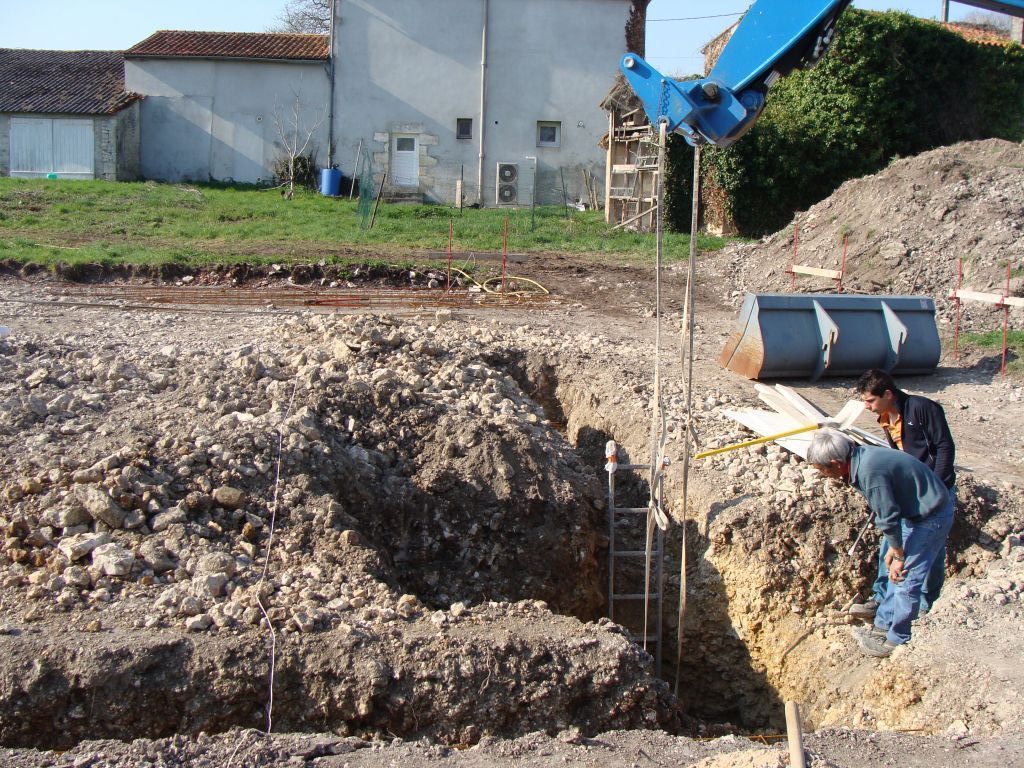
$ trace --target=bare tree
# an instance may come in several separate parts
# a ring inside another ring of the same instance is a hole
[[[997,33],[1009,36],[1011,29],[1011,17],[1006,15],[992,12],[978,11],[973,11],[964,17],[964,22],[987,28]]]
[[[285,189],[281,192],[288,200],[293,197],[296,178],[296,164],[302,158],[306,158],[305,162],[309,167],[304,170],[311,173],[315,164],[315,150],[309,151],[313,146],[313,136],[322,124],[325,116],[323,109],[314,109],[311,121],[304,119],[300,87],[292,90],[294,98],[291,105],[290,115],[286,116],[275,98],[274,121],[281,155],[279,164],[284,171],[281,186]]]
[[[330,19],[332,0],[287,0],[276,25],[269,30],[273,32],[303,33],[314,34],[328,34],[330,30]]]

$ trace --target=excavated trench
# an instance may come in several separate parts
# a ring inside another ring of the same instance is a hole
[[[278,730],[323,730],[370,736],[433,737],[450,744],[475,743],[483,735],[510,736],[575,727],[592,734],[615,728],[679,727],[679,716],[665,685],[649,675],[649,659],[614,625],[598,621],[603,607],[603,486],[560,434],[543,423],[541,410],[489,356],[460,358],[445,369],[458,387],[416,397],[399,379],[377,376],[396,345],[379,331],[398,332],[399,324],[368,322],[357,330],[369,383],[350,375],[344,387],[328,379],[342,369],[311,345],[297,368],[311,388],[283,431],[280,487],[273,482],[274,431],[252,425],[257,418],[274,425],[275,406],[238,419],[248,396],[285,400],[287,375],[244,348],[231,362],[203,361],[217,371],[216,400],[230,402],[183,439],[166,433],[176,408],[191,427],[204,379],[183,370],[181,390],[162,410],[164,422],[132,423],[126,414],[104,413],[105,421],[124,420],[133,442],[94,464],[95,445],[61,460],[62,469],[7,495],[17,503],[5,520],[5,614],[33,606],[0,630],[0,744],[63,749],[88,738],[135,739],[222,731],[235,726]],[[79,537],[112,536],[136,553],[136,565],[112,578],[95,566],[80,569],[81,584],[70,584],[66,558],[81,558],[33,533],[53,517],[47,504],[77,505],[75,486],[98,482],[119,494],[115,503],[129,507],[142,487],[161,488],[180,502],[138,528],[80,527]],[[452,408],[467,394],[482,404],[517,402],[488,421]],[[258,594],[275,629],[273,640],[255,606]],[[281,496],[273,540],[269,532],[271,502]],[[292,340],[312,343],[309,328],[299,326]],[[230,479],[236,485],[233,502],[217,485]],[[337,343],[332,358],[353,356],[353,349]],[[260,578],[263,553],[272,552],[266,580]],[[273,711],[267,711],[273,659]],[[26,412],[25,427],[40,423]],[[554,391],[540,379],[539,393]]]
[[[283,443],[281,500],[267,581],[259,579],[273,497],[274,407],[252,419],[234,419],[225,407],[186,441],[163,434],[170,419],[133,428],[138,445],[99,466],[69,458],[65,475],[80,471],[131,494],[132,482],[162,482],[180,501],[181,516],[168,526],[132,539],[142,565],[126,578],[97,578],[61,610],[39,609],[30,621],[6,624],[0,634],[0,744],[64,749],[84,739],[157,737],[249,727],[287,730],[434,738],[452,745],[574,727],[591,736],[609,729],[682,728],[685,719],[667,684],[652,677],[651,659],[603,616],[607,583],[604,445],[613,438],[637,461],[643,460],[649,429],[642,408],[622,399],[632,383],[599,361],[483,341],[469,354],[453,355],[396,320],[297,326],[283,340],[302,349],[286,375],[284,357],[260,373],[252,352],[239,353],[229,364],[213,359],[226,398],[244,383],[271,401],[285,401],[289,377],[307,382],[303,408],[289,418]],[[751,492],[714,467],[691,478],[693,518],[688,524],[688,606],[680,689],[687,716],[749,729],[779,726],[785,697],[808,702],[807,719],[813,724],[834,698],[826,672],[814,662],[831,651],[808,614],[841,604],[866,582],[866,565],[839,555],[859,528],[860,512],[840,505],[822,512],[804,496],[778,505]],[[680,531],[675,525],[667,538],[663,676],[673,679]],[[21,550],[46,567],[46,546],[31,533],[45,513],[21,501],[20,517],[7,523],[6,558]],[[6,575],[3,608],[43,598],[54,583],[22,566]],[[229,478],[251,499],[245,515],[212,501]],[[220,575],[206,565],[229,552],[233,591],[208,592]],[[204,378],[184,370],[178,406],[199,401]],[[643,481],[621,478],[621,505],[646,503]],[[188,632],[190,597],[213,625]],[[259,593],[276,630],[274,648],[254,604]],[[418,347],[425,357],[408,364],[395,350]],[[622,528],[623,542],[642,548],[642,532]],[[270,659],[274,659],[273,712],[268,714]],[[678,499],[678,474],[669,474],[669,499]],[[637,633],[637,614],[616,617]],[[323,337],[348,339],[323,352]],[[221,430],[215,446],[202,435],[216,426]],[[811,574],[799,567],[803,561],[820,563]],[[416,379],[446,381],[431,390]],[[643,578],[636,567],[621,578]],[[464,400],[483,410],[466,413]]]

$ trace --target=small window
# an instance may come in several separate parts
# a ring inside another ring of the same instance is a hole
[[[400,152],[411,152],[415,151],[415,139],[410,137],[400,137],[396,139],[396,150]]]
[[[546,147],[560,147],[560,129],[561,123],[557,121],[539,121],[537,124],[537,146]]]
[[[472,139],[472,118],[457,118],[456,123],[456,139]]]

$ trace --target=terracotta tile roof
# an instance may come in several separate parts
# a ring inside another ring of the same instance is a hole
[[[63,51],[16,49],[0,49],[0,112],[30,113],[114,114],[141,97],[125,90],[123,55],[115,51]]]
[[[1010,38],[996,29],[987,25],[972,24],[964,22],[949,22],[941,24],[947,29],[960,35],[970,42],[981,44],[1002,46],[1011,43]]]
[[[126,51],[126,57],[174,57],[229,58],[291,60],[324,60],[328,58],[329,39],[327,35],[309,34],[214,32],[182,31],[164,30],[155,33]]]

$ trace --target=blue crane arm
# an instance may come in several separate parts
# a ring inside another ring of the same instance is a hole
[[[729,146],[751,128],[764,107],[766,93],[775,80],[788,74],[794,69],[809,67],[818,61],[832,42],[836,20],[852,0],[756,0],[746,13],[708,76],[697,80],[677,82],[659,73],[638,55],[625,54],[620,65],[627,80],[640,99],[652,125],[666,120],[669,133],[678,132],[692,145],[708,143],[721,147]]]

